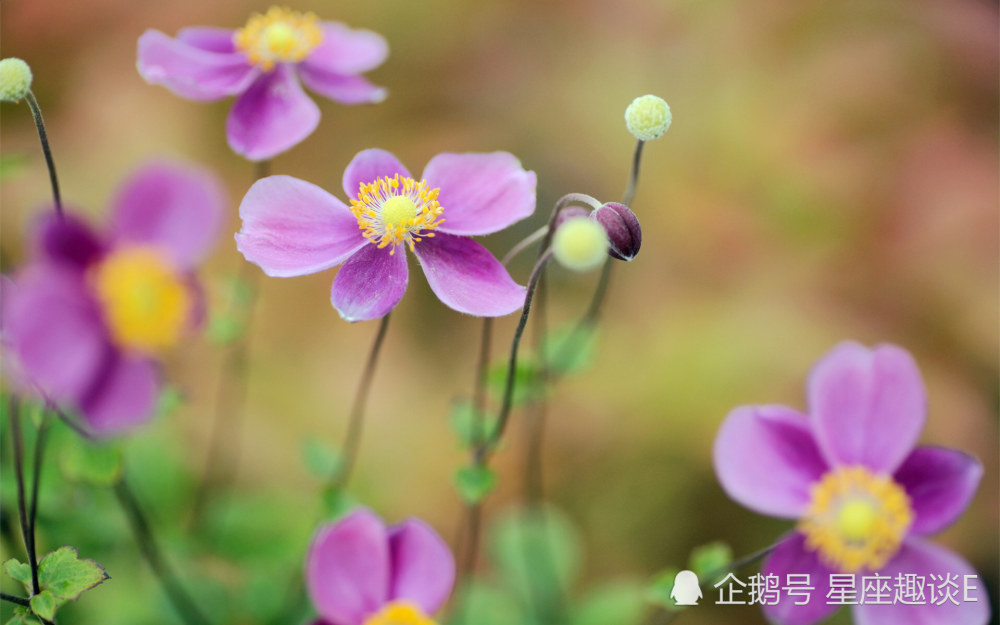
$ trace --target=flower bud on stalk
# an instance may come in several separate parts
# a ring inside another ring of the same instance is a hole
[[[620,203],[613,202],[604,204],[589,216],[602,226],[607,234],[609,244],[608,255],[620,260],[631,261],[637,254],[641,245],[641,230],[639,222],[636,216],[628,207]]]
[[[0,60],[0,101],[11,102],[16,102],[24,98],[29,93],[33,77],[31,70],[26,62],[18,58],[11,57]]]
[[[625,114],[626,125],[630,133],[640,141],[648,141],[656,139],[663,135],[671,125],[672,115],[670,108],[666,101],[654,95],[646,95],[636,98],[627,108]]]

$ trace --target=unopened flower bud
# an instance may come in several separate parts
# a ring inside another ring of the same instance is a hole
[[[586,217],[577,217],[567,220],[559,226],[554,235],[552,243],[552,250],[557,261],[566,268],[576,271],[587,271],[595,268],[603,262],[608,251],[608,237],[603,227],[595,221]]]
[[[18,58],[11,57],[0,60],[0,101],[16,102],[24,98],[29,91],[32,81],[32,71],[26,62]]]
[[[611,202],[605,204],[591,214],[591,218],[597,221],[605,229],[609,243],[608,255],[620,260],[631,261],[637,254],[641,245],[641,230],[639,222],[635,214],[624,204]]]
[[[645,95],[634,99],[625,112],[626,125],[630,133],[641,141],[649,141],[658,138],[664,134],[670,126],[672,121],[672,115],[669,105],[663,99],[653,95]]]

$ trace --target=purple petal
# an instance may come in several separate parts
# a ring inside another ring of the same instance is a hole
[[[807,417],[789,408],[772,405],[740,407],[730,412],[719,431],[714,445],[713,458],[716,474],[723,488],[731,498],[749,508],[762,513],[785,518],[799,518],[810,501],[810,489],[828,469],[814,440]]]
[[[226,199],[221,183],[207,170],[177,163],[152,163],[135,172],[126,182],[113,203],[112,236],[120,243],[154,246],[166,251],[179,268],[190,269],[207,256],[221,229]]]
[[[836,347],[815,365],[810,377],[808,392],[814,431],[821,449],[831,465],[863,465],[877,472],[892,473],[913,448],[922,429],[926,415],[926,399],[921,376],[912,358],[906,351],[892,345],[881,345],[872,350],[852,342],[845,342]]]
[[[377,86],[361,76],[350,76],[328,72],[321,69],[304,66],[299,66],[298,71],[300,77],[307,87],[313,91],[339,103],[347,105],[368,104],[382,102],[387,96],[387,89]]]
[[[301,66],[334,74],[353,75],[371,70],[384,62],[388,54],[388,44],[380,34],[364,29],[352,29],[341,23],[333,22],[322,22],[323,38],[321,42],[304,61]]]
[[[390,247],[379,249],[376,245],[368,244],[351,256],[339,271],[332,285],[331,302],[342,318],[349,322],[364,321],[383,317],[393,309],[405,293],[408,280],[408,272],[405,250],[402,245],[396,246],[394,254]]]
[[[909,532],[920,535],[932,534],[942,530],[956,520],[969,504],[978,487],[983,471],[981,463],[973,457],[956,450],[934,447],[919,447],[910,454],[895,473],[894,480],[904,487],[916,516]]]
[[[201,48],[184,41],[172,38],[157,30],[148,30],[138,39],[138,71],[147,82],[165,86],[176,94],[189,99],[205,101],[218,99],[245,91],[260,72],[250,64],[242,53],[220,53]]]
[[[344,172],[342,184],[348,198],[357,198],[361,184],[370,183],[381,177],[392,177],[398,174],[404,177],[411,177],[410,173],[400,161],[390,152],[380,149],[367,149],[357,154],[348,165]]]
[[[908,605],[901,602],[888,605],[865,604],[854,607],[855,624],[861,625],[985,625],[989,620],[990,607],[989,599],[982,580],[963,558],[945,548],[910,537],[904,543],[897,555],[878,573],[891,577],[893,587],[898,588],[897,576],[917,576],[925,580],[924,601],[917,600],[915,605]],[[950,576],[957,584],[955,603],[946,599],[946,595],[939,590],[945,583],[944,576]],[[965,600],[966,575],[970,584],[969,601]],[[931,599],[929,585],[935,585],[935,593]]]
[[[827,617],[839,607],[836,603],[828,603],[827,596],[830,586],[830,570],[817,559],[816,553],[805,549],[804,537],[797,532],[784,539],[766,559],[760,571],[761,575],[776,575],[783,587],[791,575],[798,580],[805,580],[806,585],[815,587],[808,594],[808,598],[787,596],[783,591],[778,602],[763,607],[765,614],[771,622],[781,625],[808,625]]]
[[[534,172],[525,171],[517,158],[505,151],[486,154],[438,154],[427,165],[422,176],[432,188],[441,188],[438,200],[443,209],[444,223],[439,231],[462,235],[477,235],[495,232],[531,215],[535,208],[536,176]]]
[[[389,542],[392,566],[389,595],[389,600],[405,600],[417,605],[426,615],[434,614],[446,601],[451,591],[455,578],[455,562],[451,551],[438,534],[423,522],[415,519],[410,519],[395,527],[390,533]]]
[[[87,294],[83,274],[45,266],[28,266],[12,281],[4,283],[2,326],[5,346],[16,356],[19,377],[27,384],[35,387],[46,397],[54,401],[75,403],[92,385],[97,371],[112,349],[107,338],[96,302]]]
[[[389,549],[386,528],[378,517],[367,509],[358,509],[336,522],[320,528],[313,540],[306,560],[306,582],[309,595],[321,618],[333,625],[361,625],[367,617],[381,608],[388,598],[389,576]]]
[[[290,65],[278,64],[271,73],[260,76],[237,100],[227,119],[227,135],[231,149],[250,160],[265,160],[289,149],[308,137],[317,127],[320,117],[319,109],[303,90]]]
[[[47,212],[40,220],[34,238],[35,255],[65,267],[83,270],[92,263],[98,260],[105,250],[105,245],[86,222],[72,214],[66,213],[61,217],[53,212]]]
[[[176,35],[177,40],[206,51],[226,54],[236,52],[234,41],[235,31],[231,29],[199,26],[183,28]]]
[[[101,371],[93,388],[80,402],[80,408],[86,422],[94,432],[100,435],[116,434],[146,422],[153,416],[159,389],[158,375],[154,363],[147,359],[120,354],[116,354]]]
[[[354,216],[341,201],[317,186],[289,176],[273,176],[256,181],[241,203],[239,211],[243,222],[241,231],[236,234],[237,247],[247,260],[260,266],[267,275],[279,277],[296,276],[320,271],[340,264],[367,243]]]
[[[470,239],[441,233],[425,238],[415,245],[415,253],[422,266],[430,287],[442,302],[454,310],[476,316],[489,317],[503,316],[515,311],[524,305],[526,289],[515,283],[503,265],[493,257],[491,253],[478,243]]]

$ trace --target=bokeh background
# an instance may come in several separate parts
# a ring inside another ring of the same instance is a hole
[[[713,436],[728,411],[739,404],[778,402],[801,407],[810,365],[840,340],[896,343],[913,352],[927,383],[930,416],[922,440],[975,453],[987,468],[978,494],[963,518],[937,538],[975,564],[997,605],[998,517],[998,7],[980,0],[767,0],[751,3],[720,0],[603,1],[459,0],[332,2],[305,0],[292,7],[382,33],[390,43],[390,59],[369,76],[391,94],[378,106],[347,108],[317,97],[324,119],[309,140],[274,161],[273,172],[298,176],[339,194],[342,169],[361,148],[393,150],[414,172],[438,152],[510,150],[538,175],[538,216],[485,241],[499,255],[543,222],[555,199],[571,191],[616,200],[624,189],[634,143],[621,118],[632,97],[653,92],[670,102],[675,122],[665,137],[647,145],[635,203],[645,236],[636,261],[616,268],[592,366],[560,383],[551,397],[545,443],[545,497],[573,522],[583,555],[574,594],[620,579],[643,583],[668,566],[683,566],[693,546],[726,540],[739,556],[769,544],[789,527],[728,501],[715,480],[710,461]],[[67,203],[100,220],[120,180],[146,159],[167,157],[207,164],[223,177],[232,201],[229,225],[203,274],[211,306],[225,307],[241,260],[233,242],[239,201],[253,180],[253,167],[228,150],[223,129],[230,102],[193,103],[144,82],[135,71],[135,41],[147,27],[172,34],[185,25],[241,26],[261,2],[179,0],[169,3],[37,0],[2,4],[2,53],[30,62]],[[293,279],[262,279],[251,339],[247,415],[228,443],[239,453],[238,502],[212,501],[226,510],[211,534],[214,545],[240,552],[240,540],[275,543],[271,561],[171,553],[202,594],[252,576],[266,597],[282,567],[299,568],[303,553],[281,542],[283,531],[309,538],[321,484],[301,459],[309,438],[335,448],[344,434],[348,406],[377,324],[344,324],[328,303],[330,273]],[[454,541],[464,516],[451,476],[466,459],[448,422],[453,401],[470,393],[480,323],[441,306],[414,270],[409,291],[394,315],[371,401],[353,493],[391,521],[420,515]],[[203,465],[225,350],[195,336],[170,356],[166,372],[185,400],[177,411],[125,443],[130,475],[170,548],[185,550],[190,487]],[[142,560],[119,536],[126,526],[109,495],[87,490],[41,500],[39,546],[50,550],[73,538],[107,567],[113,578],[66,611],[65,622],[177,623]],[[27,107],[4,104],[2,111],[3,180],[0,248],[9,273],[25,252],[22,235],[48,199],[47,177]],[[485,508],[488,520],[523,499],[524,421],[516,414],[508,441],[497,458],[501,486]],[[551,271],[550,324],[567,323],[583,311],[598,276]],[[763,623],[756,608],[705,607],[682,615],[684,623]],[[515,319],[496,324],[496,355],[505,350]],[[514,277],[524,283],[530,266],[515,262]],[[5,477],[6,516],[13,493]],[[5,559],[20,548],[4,542]],[[488,553],[479,570],[490,575]]]

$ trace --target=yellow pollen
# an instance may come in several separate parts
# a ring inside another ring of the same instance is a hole
[[[303,61],[323,40],[323,33],[314,14],[295,12],[286,8],[272,7],[264,14],[254,14],[248,21],[245,27],[237,31],[234,37],[235,47],[245,53],[251,62],[266,71],[272,70],[276,63]]]
[[[383,177],[371,183],[361,183],[357,199],[351,200],[351,210],[356,218],[365,238],[380,248],[391,246],[390,254],[394,254],[396,244],[405,243],[412,251],[416,243],[427,237],[434,237],[433,231],[444,221],[440,216],[444,210],[437,201],[439,189],[430,189],[425,181],[417,181],[397,174],[393,178]]]
[[[813,487],[810,506],[799,524],[799,530],[805,535],[807,548],[818,552],[819,559],[828,566],[841,572],[852,573],[862,569],[877,571],[895,555],[913,519],[910,501],[903,488],[888,476],[873,474],[861,466],[840,468],[825,475],[823,479]]]
[[[401,601],[393,601],[386,605],[377,613],[366,620],[363,625],[436,625],[435,622],[422,613],[420,609],[410,603]]]
[[[125,247],[113,252],[98,265],[94,273],[94,283],[98,299],[102,306],[105,320],[113,339],[119,346],[146,352],[152,352],[176,344],[189,320],[192,303],[188,288],[164,256],[155,249],[144,247]]]

